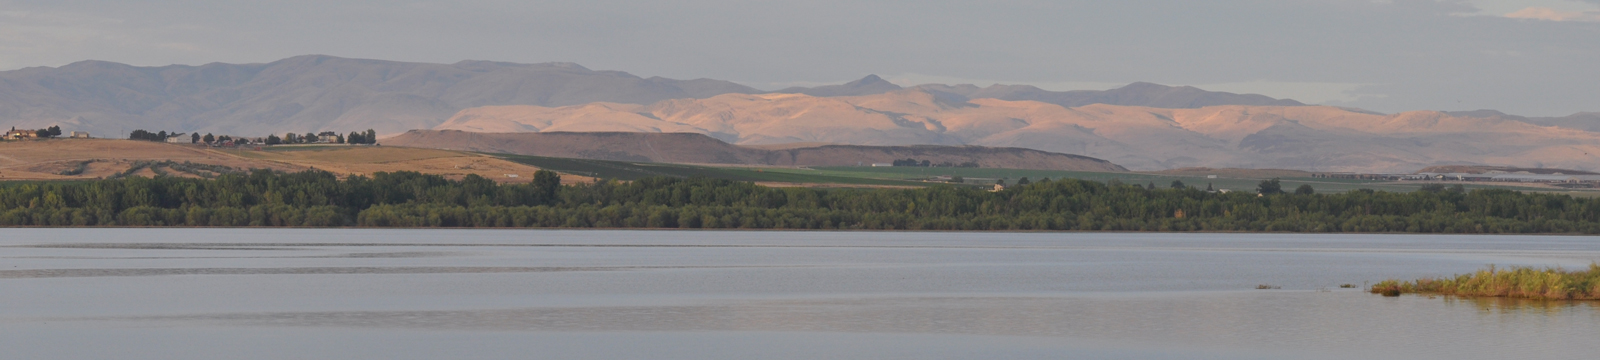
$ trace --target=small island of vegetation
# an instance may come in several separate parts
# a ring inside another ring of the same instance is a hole
[[[1410,293],[1479,297],[1499,297],[1550,300],[1600,300],[1600,263],[1590,265],[1586,270],[1569,271],[1559,268],[1549,268],[1517,267],[1501,268],[1490,266],[1477,272],[1444,278],[1427,278],[1410,281],[1388,280],[1370,287],[1372,293],[1393,296]]]

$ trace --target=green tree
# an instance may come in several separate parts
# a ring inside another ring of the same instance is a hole
[[[191,136],[191,144],[197,144],[201,140],[201,136],[197,133],[192,133]]]
[[[1296,188],[1294,193],[1297,195],[1311,195],[1315,193],[1315,191],[1311,185],[1307,184],[1303,184]]]
[[[1170,188],[1177,189],[1182,189],[1186,188],[1186,185],[1180,180],[1175,180],[1170,184]],[[1208,189],[1209,191],[1209,187],[1208,185]]]
[[[1260,183],[1259,183],[1257,188],[1258,194],[1267,195],[1271,195],[1282,194],[1283,192],[1279,178],[1274,178],[1270,180],[1264,180]]]
[[[275,135],[269,135],[265,140],[265,144],[268,145],[277,145],[282,143],[282,139],[279,138]]]
[[[202,137],[202,141],[207,144],[209,144],[213,143],[216,139],[211,133],[208,133]]]

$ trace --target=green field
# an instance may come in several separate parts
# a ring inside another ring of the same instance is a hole
[[[1215,189],[1253,192],[1264,178],[1209,178],[1202,176],[1181,176],[1139,173],[1088,172],[1072,171],[977,168],[876,167],[819,167],[814,169],[792,168],[767,169],[768,172],[776,172],[817,175],[847,178],[861,178],[910,181],[921,181],[940,176],[961,176],[968,184],[989,185],[1003,178],[1008,184],[1014,184],[1024,176],[1035,182],[1043,178],[1058,179],[1066,178],[1106,182],[1114,179],[1125,183],[1145,185],[1154,184],[1159,188],[1168,188],[1175,179],[1187,185],[1205,189],[1208,185]],[[1280,178],[1284,191],[1291,191],[1303,184],[1310,184],[1318,193],[1339,193],[1359,189],[1368,189],[1395,192],[1408,192],[1418,190],[1424,184],[1416,183],[1401,183],[1360,180],[1309,178]],[[1464,184],[1468,189],[1489,188],[1507,188],[1525,191],[1551,192],[1549,189],[1469,184]],[[1598,193],[1583,191],[1573,191],[1575,197],[1580,193]]]
[[[1133,173],[1094,172],[983,168],[870,167],[821,167],[813,169],[774,169],[769,171],[782,172],[811,173],[821,175],[919,181],[939,176],[960,176],[969,184],[989,185],[1003,179],[1008,184],[1014,184],[1024,176],[1034,182],[1043,179],[1078,179],[1104,182],[1114,180],[1132,184],[1148,185],[1153,183],[1159,188],[1169,188],[1174,180],[1182,181],[1186,185],[1204,189],[1209,185],[1214,189],[1225,189],[1237,191],[1253,191],[1261,179],[1220,178],[1210,179],[1199,176],[1179,176]],[[1420,185],[1368,184],[1371,182],[1327,181],[1320,179],[1307,179],[1290,178],[1281,180],[1285,189],[1292,189],[1302,184],[1310,184],[1320,192],[1342,192],[1360,188],[1390,191],[1413,191]]]
[[[827,167],[805,168],[773,167],[724,167],[655,163],[648,163],[494,154],[508,160],[564,173],[608,179],[631,180],[652,176],[691,177],[697,176],[742,181],[883,186],[928,186],[936,183],[931,181],[940,176],[958,176],[964,178],[966,185],[989,186],[1002,179],[1010,185],[1025,177],[1033,181],[1044,179],[1075,179],[1105,182],[1115,180],[1130,184],[1153,185],[1159,188],[1168,188],[1175,179],[1187,185],[1203,189],[1209,186],[1213,189],[1252,192],[1264,178],[1241,178],[1167,175],[1129,172],[1098,172],[981,168],[877,167]],[[1291,177],[1280,179],[1283,190],[1290,191],[1304,184],[1310,185],[1319,193],[1339,193],[1362,189],[1396,192],[1417,191],[1423,184],[1361,180]],[[1598,191],[1570,191],[1539,188],[1463,183],[1467,189],[1499,188],[1523,191],[1561,193],[1579,197],[1600,196]]]
[[[654,176],[687,177],[705,177],[739,181],[884,186],[926,186],[927,183],[890,179],[855,176],[842,176],[802,172],[780,171],[789,169],[732,167],[718,167],[657,163],[644,163],[499,154],[493,154],[507,160],[563,173],[607,179],[632,180]]]

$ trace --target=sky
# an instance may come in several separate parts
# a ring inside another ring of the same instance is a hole
[[[437,63],[477,60],[520,62],[576,62],[592,69],[627,71],[636,75],[730,80],[762,89],[840,83],[874,73],[904,86],[924,83],[1029,84],[1052,90],[1106,89],[1138,81],[1292,98],[1306,102],[1382,111],[1494,109],[1528,116],[1559,116],[1581,111],[1600,111],[1600,0],[1191,0],[917,1],[815,0],[559,1],[467,0],[433,1],[292,0],[260,1],[209,0],[35,1],[0,0],[0,70],[61,65],[91,59],[150,66],[217,62],[260,63],[304,54]]]

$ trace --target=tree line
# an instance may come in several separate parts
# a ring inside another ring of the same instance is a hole
[[[287,133],[282,138],[275,135],[270,135],[258,141],[266,145],[330,143],[337,144],[376,144],[376,134],[373,129],[369,129],[364,132],[351,132],[348,136],[330,131],[325,131],[318,133],[309,132],[304,134]],[[221,144],[230,142],[236,144],[250,144],[251,140],[247,138],[236,138],[226,135],[217,136],[209,133],[202,135],[195,133],[190,135],[189,143],[198,144]],[[160,142],[165,142],[168,138],[181,136],[187,133],[174,132],[170,133],[165,131],[151,132],[141,129],[130,132],[129,139]],[[59,136],[59,128],[52,127],[55,134]]]
[[[421,227],[666,228],[958,230],[1218,231],[1477,233],[1600,233],[1600,200],[1502,190],[1390,192],[1363,190],[1334,194],[1278,194],[1214,193],[1192,188],[1151,189],[1147,186],[1077,180],[1042,180],[993,192],[971,187],[943,185],[916,189],[841,189],[769,188],[745,182],[702,178],[648,178],[630,182],[606,181],[561,186],[558,174],[540,170],[529,184],[501,184],[472,174],[458,181],[414,172],[379,173],[342,179],[324,171],[281,173],[259,170],[201,179],[168,177],[123,179],[65,183],[13,183],[0,186],[0,226],[298,226]]]
[[[364,132],[350,132],[348,136],[340,134],[336,132],[326,131],[319,133],[306,133],[304,134],[286,133],[282,138],[275,135],[270,135],[264,139],[265,144],[269,145],[288,144],[307,144],[322,143],[345,144],[376,144],[376,134],[373,129],[369,129]]]
[[[896,159],[892,161],[891,165],[897,167],[948,167],[971,168],[975,168],[979,167],[978,163],[971,161],[965,162],[958,164],[948,161],[941,163],[934,163],[929,160],[917,160],[913,158],[908,158],[906,159]]]

